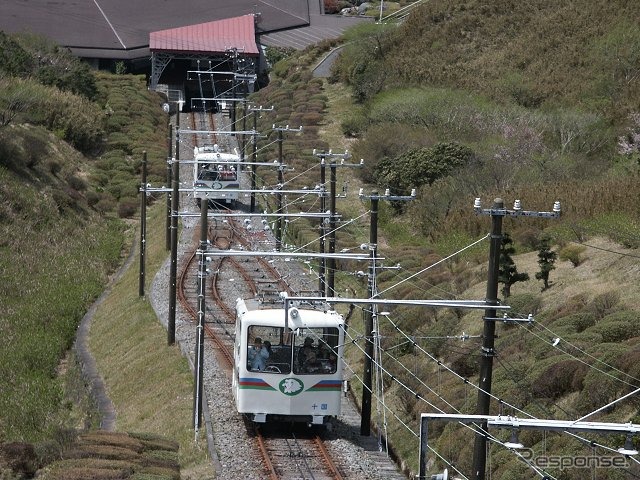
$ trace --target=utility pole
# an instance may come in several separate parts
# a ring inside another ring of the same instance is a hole
[[[494,354],[495,321],[484,321],[482,353],[480,368],[479,390],[476,411],[478,415],[488,415],[490,406],[490,396],[492,377],[492,367]],[[503,216],[498,213],[491,213],[492,227],[490,237],[490,246],[488,276],[486,295],[486,300],[489,305],[497,305],[499,259],[502,236],[502,222]],[[484,420],[476,434],[474,447],[473,468],[475,478],[483,480],[486,467],[486,440],[487,424]],[[496,197],[493,207],[494,212],[504,211],[504,203],[502,199]],[[488,318],[496,318],[496,309],[487,309],[484,314]]]
[[[498,305],[498,278],[500,249],[502,238],[502,219],[506,216],[530,216],[550,218],[558,218],[560,214],[560,202],[554,202],[553,212],[544,212],[522,211],[520,199],[515,201],[513,210],[504,209],[504,201],[500,198],[496,198],[491,209],[482,210],[480,199],[476,198],[474,205],[474,209],[477,214],[491,215],[492,220],[486,300],[488,305]],[[494,349],[496,308],[486,308],[483,331],[483,344],[481,349],[480,374],[476,414],[487,416],[490,410],[493,358],[496,354]],[[484,480],[486,473],[486,457],[487,423],[484,419],[477,428],[474,445],[473,464],[473,472],[472,479],[477,480]]]
[[[370,436],[372,391],[372,361],[374,353],[373,334],[373,318],[375,305],[370,305],[364,311],[364,330],[365,350],[361,418],[361,425],[360,434],[364,436]],[[367,298],[372,298],[376,292],[375,283],[375,273],[377,250],[377,228],[379,199],[378,192],[373,192],[370,198],[371,205],[369,249],[371,258],[367,286]]]
[[[278,130],[278,181],[276,197],[277,205],[276,212],[278,216],[276,220],[276,231],[275,235],[276,239],[276,251],[281,251],[282,235],[282,195],[281,191],[284,183],[283,160],[283,137],[282,130]]]
[[[320,204],[320,213],[325,213],[326,209],[326,162],[324,157],[321,157],[320,166],[320,187],[321,191]],[[326,295],[326,263],[327,261],[324,256],[321,256],[319,260],[319,291],[322,295]],[[325,252],[326,224],[326,219],[321,217],[320,223],[319,253],[323,255]]]
[[[168,193],[166,197],[165,236],[165,246],[166,250],[170,250],[171,244],[171,194]],[[173,126],[169,124],[168,145],[168,153],[166,165],[166,184],[168,188],[171,184],[172,170],[171,166],[172,154],[172,134]]]
[[[370,436],[371,418],[372,388],[372,370],[374,354],[374,317],[377,313],[377,303],[371,303],[368,308],[364,309],[364,338],[365,342],[364,353],[364,363],[360,434],[364,436]],[[379,200],[406,201],[415,199],[415,190],[412,191],[410,196],[391,196],[387,190],[383,196],[374,191],[370,196],[365,196],[361,189],[359,194],[360,198],[370,198],[370,236],[369,243],[370,261],[367,288],[367,299],[374,299],[377,295],[376,275],[377,267],[376,262],[377,254],[377,229]]]
[[[175,150],[175,158],[172,162],[172,184],[171,207],[171,250],[169,308],[169,315],[167,325],[168,340],[168,345],[173,345],[175,341],[176,306],[177,258],[178,234],[179,185],[179,168],[180,146],[180,112],[178,111],[176,115]]]
[[[142,169],[142,178],[141,201],[141,210],[140,217],[141,215],[140,232],[140,254],[139,261],[140,259],[139,280],[139,296],[142,297],[145,295],[145,265],[146,243],[146,213],[147,191],[147,152],[143,150]]]
[[[330,166],[330,212],[331,214],[329,218],[329,253],[334,255],[336,244],[336,183],[337,179],[336,172],[336,166],[335,157],[333,157]],[[327,288],[327,296],[335,296],[335,282],[336,260],[330,256],[328,260],[328,266],[329,274]]]
[[[208,202],[205,197],[201,202],[201,216],[200,245],[197,254],[199,258],[198,291],[198,319],[196,353],[194,375],[194,428],[197,436],[199,430],[202,425],[203,397],[204,343],[205,309],[205,297],[207,270],[206,253],[208,246],[208,240],[207,236],[208,230],[207,218],[208,210]]]
[[[238,50],[239,49],[235,48],[230,49],[232,61],[232,70],[233,74],[232,79],[232,96],[234,100],[232,103],[231,114],[231,128],[232,132],[236,132],[236,100],[236,80],[237,68]]]
[[[347,150],[343,153],[333,153],[331,149],[327,152],[323,151],[317,151],[314,149],[312,154],[320,158],[320,185],[321,191],[320,212],[324,213],[326,209],[326,159],[330,158],[330,186],[329,191],[330,198],[329,209],[330,215],[328,220],[329,226],[328,232],[329,240],[329,254],[335,253],[336,239],[336,197],[337,167],[362,167],[363,161],[358,164],[345,164],[344,161],[351,158],[351,154]],[[327,259],[321,258],[319,265],[319,291],[324,293],[328,296],[333,296],[335,293],[335,276],[336,264],[335,259],[330,256]],[[320,226],[320,231],[319,252],[324,254],[325,250],[327,233],[327,223],[326,219],[322,219]],[[337,164],[337,159],[341,160],[341,164]]]
[[[252,191],[250,195],[250,213],[255,213],[256,202],[255,193],[257,183],[256,179],[257,171],[257,135],[254,134],[252,138],[252,154],[251,177],[251,183],[250,190]],[[258,110],[253,109],[253,128],[254,132],[257,132],[257,126]]]
[[[284,127],[277,127],[273,125],[273,130],[278,132],[278,183],[276,196],[277,206],[276,213],[281,214],[282,212],[282,195],[281,191],[284,184],[284,170],[285,166],[283,163],[283,132],[302,132],[302,126],[296,129],[290,128],[288,124]],[[276,230],[275,234],[276,240],[276,251],[281,251],[282,235],[282,216],[278,215],[276,222]]]
[[[260,107],[250,107],[249,110],[253,112],[253,127],[252,146],[253,144],[252,154],[251,177],[250,212],[255,213],[256,204],[255,193],[257,181],[257,141],[258,137],[257,130],[257,125],[258,113],[264,111],[273,111],[275,107],[266,108]]]
[[[243,108],[242,125],[242,130],[246,132],[246,122],[248,109],[246,97],[246,90],[244,93],[244,97],[242,101]],[[241,158],[241,162],[245,162],[246,135],[243,133],[241,139],[241,152],[240,150]]]

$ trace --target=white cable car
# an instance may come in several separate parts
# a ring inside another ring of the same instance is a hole
[[[342,353],[345,333],[343,316],[332,310],[306,305],[284,309],[282,303],[270,305],[259,301],[238,299],[236,303],[237,318],[235,335],[233,389],[238,412],[249,415],[254,422],[281,421],[305,422],[309,424],[323,424],[340,413],[343,376]]]
[[[211,201],[224,202],[230,205],[239,198],[239,189],[240,157],[237,152],[231,153],[222,152],[218,144],[194,147],[194,195],[198,200],[206,198]]]

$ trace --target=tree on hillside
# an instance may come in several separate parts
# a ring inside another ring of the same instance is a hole
[[[43,100],[42,89],[37,88],[38,86],[31,81],[8,77],[5,79],[0,79],[0,128],[5,127],[11,123],[19,115],[33,108]]]
[[[474,153],[469,147],[453,142],[442,142],[427,148],[421,147],[412,149],[394,158],[388,158],[381,161],[377,166],[375,170],[379,183],[389,187],[393,194],[408,195],[412,189],[431,184],[435,181],[448,175],[455,170],[469,164],[474,157]]]
[[[535,278],[544,282],[543,290],[549,289],[549,273],[556,268],[554,264],[558,256],[556,252],[551,249],[551,240],[549,236],[545,235],[540,240],[538,255],[538,265],[540,266],[540,270],[535,274]]]
[[[61,90],[73,93],[84,97],[90,100],[94,100],[98,92],[94,73],[89,64],[74,56],[69,49],[61,47],[54,42],[42,36],[23,32],[12,37],[20,48],[20,56],[24,52],[31,56],[31,71],[27,74],[44,85],[54,86]]]
[[[0,30],[0,72],[10,76],[24,76],[32,71],[34,62],[32,57],[11,37]]]
[[[519,273],[512,257],[515,252],[513,241],[508,233],[504,233],[502,239],[500,251],[499,266],[498,282],[503,284],[502,291],[504,298],[509,298],[511,286],[517,282],[529,280],[529,275],[526,273]]]

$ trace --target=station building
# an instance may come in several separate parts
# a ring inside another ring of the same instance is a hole
[[[63,0],[55,2],[48,0],[3,0],[0,4],[0,30],[8,33],[27,32],[39,34],[65,47],[97,68],[112,69],[119,62],[128,72],[147,74],[150,89],[164,91],[171,101],[178,94],[189,107],[202,99],[248,93],[257,87],[257,80],[266,68],[264,49],[268,46],[302,49],[325,39],[339,37],[345,29],[368,18],[324,15],[322,0],[280,0],[276,2],[256,0],[182,0],[178,2],[163,0]]]

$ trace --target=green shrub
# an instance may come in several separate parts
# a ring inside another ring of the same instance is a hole
[[[4,131],[0,130],[0,164],[11,170],[17,170],[21,168],[24,162],[22,160],[24,153],[11,139],[9,135],[5,135]]]
[[[590,348],[593,344],[599,344],[603,342],[603,338],[601,333],[592,331],[588,328],[583,331],[573,335],[568,336],[567,339],[572,343],[582,349],[586,349]]]
[[[86,195],[87,205],[88,203],[89,207],[94,208],[95,206],[99,201],[101,197],[100,194],[94,191],[88,191]]]
[[[126,155],[131,153],[131,141],[130,137],[126,134],[121,132],[111,132],[107,138],[107,144],[110,149],[124,151]]]
[[[627,311],[620,311],[606,316],[595,325],[589,328],[588,331],[601,334],[604,342],[611,343],[617,343],[640,335],[640,322],[638,322],[638,316],[637,312]]]
[[[305,127],[309,125],[316,125],[320,123],[323,119],[323,118],[322,114],[318,113],[306,113],[301,116],[301,124],[305,126]]]
[[[597,320],[601,319],[615,311],[619,304],[620,300],[620,293],[616,290],[612,290],[605,292],[598,295],[592,300],[588,307]]]
[[[619,396],[620,386],[620,382],[616,379],[606,376],[595,370],[591,369],[584,378],[583,383],[583,391],[590,393],[587,395],[581,395],[577,397],[575,408],[581,414],[589,413],[598,408],[609,403]],[[610,410],[615,409],[615,404]]]
[[[389,186],[392,194],[401,195],[408,195],[413,188],[419,188],[424,185],[429,185],[439,179],[448,175],[454,171],[469,164],[474,158],[472,150],[465,146],[454,143],[438,143],[431,147],[415,148],[403,153],[396,157],[383,159],[374,169],[380,185]]]
[[[78,176],[74,175],[70,175],[67,179],[67,183],[68,183],[70,187],[78,191],[85,191],[88,187],[87,181]]]
[[[550,366],[541,373],[536,380],[532,381],[532,391],[535,397],[557,399],[573,391],[580,391],[585,377],[590,368],[586,365],[578,360],[563,360]]]
[[[393,123],[380,123],[369,127],[364,135],[355,143],[353,148],[354,158],[365,158],[365,163],[360,172],[363,182],[377,184],[376,168],[381,161],[397,157],[407,151],[407,145],[429,146],[431,142],[431,136],[421,129],[412,129],[405,126]]]
[[[139,203],[136,199],[130,198],[121,199],[118,205],[118,216],[121,218],[130,218],[135,215],[138,207]]]
[[[584,252],[586,251],[586,247],[582,245],[570,244],[560,250],[559,254],[559,258],[564,261],[570,261],[574,267],[576,267],[583,263],[585,260]]]
[[[524,294],[518,294],[510,296],[508,302],[514,315],[520,315],[537,314],[542,306],[542,296],[531,294]]]
[[[73,207],[75,204],[74,200],[65,192],[61,190],[56,189],[51,192],[53,199],[58,207],[58,208],[61,213]]]
[[[47,162],[47,168],[49,172],[55,176],[59,174],[62,169],[62,164],[56,160],[50,159]]]
[[[45,108],[46,99],[50,93],[55,90],[43,86],[32,80],[27,80],[8,77],[10,78],[0,78],[0,127],[4,127],[17,120],[22,121],[27,120],[37,124],[42,123],[42,117],[43,113],[41,109]]]
[[[24,50],[14,38],[0,31],[0,71],[9,76],[20,77],[26,75],[33,70],[34,64],[34,59],[25,49]]]
[[[94,206],[95,210],[99,213],[103,215],[113,211],[116,207],[116,203],[113,198],[109,195],[104,195]]]
[[[635,349],[625,351],[616,358],[615,363],[616,367],[629,374],[633,379],[637,379],[640,375],[640,351],[637,346],[633,348]]]
[[[587,329],[595,324],[597,320],[594,316],[588,313],[585,313],[580,315],[576,315],[575,326],[577,332],[581,332]]]
[[[130,117],[122,114],[113,114],[108,116],[106,124],[107,131],[112,132],[116,132],[121,131],[128,125],[130,121]]]

